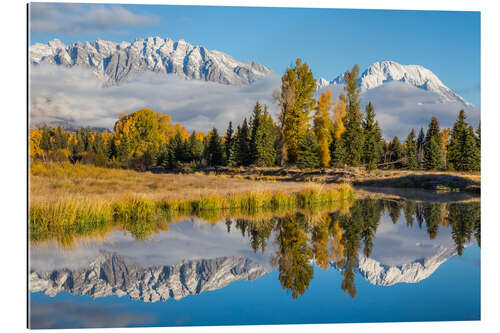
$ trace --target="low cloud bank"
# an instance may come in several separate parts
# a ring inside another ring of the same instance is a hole
[[[45,123],[68,122],[75,126],[91,126],[112,128],[120,113],[129,113],[145,107],[171,115],[173,122],[180,122],[190,130],[207,131],[214,127],[224,131],[229,121],[237,124],[250,115],[256,101],[267,104],[273,116],[278,112],[278,108],[272,97],[272,91],[279,86],[280,78],[275,74],[248,86],[232,86],[196,80],[186,80],[175,75],[144,73],[121,85],[101,89],[101,82],[90,70],[79,68],[68,68],[52,65],[42,65],[31,67],[31,122],[36,123]]]
[[[372,102],[385,138],[390,139],[397,135],[398,136],[405,139],[411,129],[414,128],[417,134],[421,127],[426,130],[432,116],[437,117],[442,128],[452,128],[453,124],[457,118],[460,110],[463,109],[466,111],[467,121],[476,128],[480,119],[480,107],[466,107],[462,104],[458,103],[435,103],[440,98],[436,93],[423,90],[401,82],[390,82],[383,85],[365,92],[361,95],[363,103],[363,107],[370,101]]]
[[[280,77],[274,73],[249,86],[233,86],[196,80],[186,80],[173,74],[144,73],[118,86],[102,88],[102,83],[90,70],[83,68],[68,68],[52,65],[42,65],[31,67],[30,84],[31,109],[30,118],[33,123],[68,123],[74,126],[90,126],[112,128],[119,114],[132,112],[142,108],[148,108],[171,115],[173,122],[182,123],[190,131],[194,130],[206,132],[215,127],[220,131],[225,131],[229,120],[238,125],[245,117],[249,117],[256,101],[267,104],[272,115],[277,118],[279,109],[272,96],[273,90],[280,87]],[[396,135],[403,139],[413,127],[417,131],[422,127],[427,128],[431,116],[436,116],[443,127],[452,127],[460,109],[465,108],[468,121],[476,127],[480,118],[480,111],[478,107],[467,108],[457,103],[436,103],[439,98],[436,94],[399,82],[390,82],[361,94],[363,111],[368,101],[372,101],[385,138],[390,139]],[[342,92],[342,86],[331,86],[334,98]]]

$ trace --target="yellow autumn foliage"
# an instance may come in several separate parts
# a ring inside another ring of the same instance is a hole
[[[344,247],[342,243],[343,231],[338,221],[336,221],[334,225],[334,235],[331,239],[331,251],[330,258],[334,261],[338,263],[339,263],[343,260],[344,256]]]
[[[331,103],[332,94],[331,90],[329,89],[323,92],[319,98],[316,109],[316,112],[314,118],[314,130],[318,143],[318,153],[320,160],[320,165],[323,167],[328,167],[331,159],[329,148],[329,146],[332,140],[331,133],[331,129],[333,125],[330,116],[330,111],[332,107],[332,101]]]
[[[40,144],[42,137],[42,131],[38,129],[32,129],[31,128],[30,133],[29,154],[31,158],[35,158],[40,157],[43,153],[42,149],[40,148]]]
[[[443,152],[447,152],[447,148],[450,136],[450,129],[448,128],[443,128],[441,132],[441,147]]]
[[[183,137],[187,139],[188,135],[185,128],[179,124],[172,124],[170,115],[164,115],[160,112],[156,113],[152,110],[148,109],[142,109],[127,115],[120,115],[120,119],[115,123],[114,130],[115,131],[114,140],[117,145],[126,140],[128,144],[128,152],[130,156],[137,155],[141,155],[146,151],[158,151],[161,145],[166,144],[179,131]]]
[[[343,94],[342,93],[339,97],[339,101],[335,102],[334,105],[333,123],[334,129],[334,137],[336,140],[340,139],[341,135],[345,132],[344,120],[346,116],[346,107],[345,98]]]

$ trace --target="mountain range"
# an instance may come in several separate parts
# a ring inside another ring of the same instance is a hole
[[[47,44],[37,43],[29,47],[30,63],[38,65],[47,63],[69,67],[75,66],[89,68],[103,81],[105,86],[119,84],[142,72],[152,72],[164,74],[176,74],[187,79],[203,80],[232,85],[248,85],[272,72],[268,67],[256,62],[239,62],[229,55],[215,50],[209,50],[202,46],[194,46],[183,40],[175,41],[169,38],[149,37],[144,39],[137,39],[131,43],[125,41],[118,43],[110,41],[97,40],[92,42],[77,42],[67,46],[58,39],[51,40]]]
[[[31,271],[29,278],[29,291],[34,292],[42,292],[53,297],[63,290],[73,294],[88,295],[94,298],[114,295],[119,296],[127,295],[132,299],[147,302],[165,301],[171,298],[178,300],[189,295],[196,295],[206,291],[221,289],[236,281],[244,280],[253,281],[269,273],[272,268],[266,268],[254,261],[244,256],[231,256],[208,259],[186,260],[174,265],[156,265],[149,267],[143,267],[113,252],[101,251],[102,252],[85,267],[75,269],[63,268],[50,271]],[[456,254],[455,249],[440,246],[432,256],[415,260],[401,265],[385,265],[374,259],[366,257],[360,252],[358,267],[360,274],[371,284],[381,286],[389,286],[399,283],[417,283],[431,276],[441,264]],[[331,267],[336,267],[334,262]]]
[[[254,280],[266,274],[267,270],[243,256],[234,256],[184,261],[174,265],[157,265],[150,267],[142,267],[114,253],[102,251],[100,255],[89,263],[88,267],[73,270],[65,268],[47,272],[31,272],[29,279],[30,291],[34,292],[41,291],[53,297],[63,290],[73,294],[88,295],[95,298],[114,295],[119,296],[127,295],[132,299],[147,302],[164,301],[171,298],[178,300],[188,295],[196,295],[206,291],[220,289],[235,281],[242,280]]]
[[[103,82],[105,86],[120,84],[140,73],[149,72],[165,74],[174,74],[187,79],[208,81],[231,85],[246,85],[251,84],[273,72],[267,67],[257,62],[240,62],[229,55],[215,50],[209,50],[202,46],[194,46],[183,40],[175,41],[169,38],[149,37],[137,39],[131,43],[124,41],[120,43],[98,39],[92,42],[77,42],[70,45],[66,45],[56,38],[45,44],[37,43],[29,47],[30,63],[36,65],[48,63],[68,67],[82,67],[91,69]],[[441,80],[431,71],[423,66],[415,65],[403,65],[393,61],[383,61],[374,63],[362,72],[358,80],[358,84],[362,92],[378,87],[390,81],[399,81],[418,88],[439,94],[439,103],[458,102],[468,107],[473,105],[443,84]],[[330,81],[320,78],[316,80],[318,89],[345,84],[344,74],[342,74]]]

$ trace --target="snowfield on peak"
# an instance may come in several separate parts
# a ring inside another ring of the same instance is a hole
[[[398,81],[427,91],[436,93],[440,98],[435,103],[457,103],[462,104],[465,108],[474,106],[455,92],[443,84],[441,80],[430,70],[420,65],[404,65],[391,61],[383,61],[381,62],[376,62],[363,71],[357,81],[362,93],[378,87],[386,83],[394,81]],[[317,80],[317,84],[320,89],[332,86],[345,84],[344,74],[342,74],[330,82],[322,78]]]

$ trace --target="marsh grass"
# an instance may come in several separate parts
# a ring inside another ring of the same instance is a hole
[[[320,208],[330,207],[334,210],[342,209],[343,205],[353,202],[354,190],[348,185],[291,184],[287,185],[271,186],[266,182],[245,182],[243,188],[236,193],[235,189],[241,181],[225,177],[196,175],[197,178],[182,179],[184,175],[161,175],[145,174],[131,171],[103,169],[90,166],[59,165],[53,164],[33,164],[31,168],[29,222],[30,239],[35,242],[50,239],[60,239],[62,243],[70,244],[74,236],[85,236],[100,235],[118,227],[129,232],[139,239],[145,239],[154,232],[168,229],[168,224],[183,217],[195,216],[210,222],[218,221],[228,216],[245,217],[272,215],[299,209],[311,213]],[[193,187],[202,187],[208,190],[193,192]],[[104,185],[112,186],[112,194]],[[66,184],[54,187],[49,184]],[[164,189],[168,183],[169,191]]]

